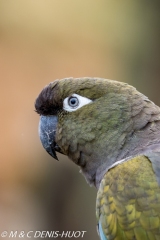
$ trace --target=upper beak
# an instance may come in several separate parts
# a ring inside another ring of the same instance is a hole
[[[51,116],[40,116],[39,129],[39,134],[41,142],[46,151],[54,158],[57,160],[58,160],[56,153],[56,151],[61,152],[61,150],[57,144],[56,144],[55,140],[57,124],[58,121],[56,116],[52,115],[54,116],[49,115]]]

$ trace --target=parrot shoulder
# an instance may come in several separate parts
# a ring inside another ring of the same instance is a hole
[[[144,155],[140,155],[127,160],[120,163],[107,171],[102,180],[97,194],[96,211],[97,218],[99,225],[100,236],[104,234],[108,238],[116,239],[117,236],[121,237],[120,239],[148,239],[147,236],[151,235],[160,237],[160,213],[159,209],[160,203],[160,188],[157,179],[156,171],[159,172],[159,160],[160,153],[151,153]]]

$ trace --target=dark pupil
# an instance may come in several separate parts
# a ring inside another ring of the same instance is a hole
[[[73,97],[72,96],[69,100],[70,107],[71,106],[77,106],[78,104],[77,98]]]
[[[71,103],[73,106],[76,102],[76,100],[75,99],[71,99]]]

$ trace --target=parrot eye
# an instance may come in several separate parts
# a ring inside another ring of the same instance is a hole
[[[63,102],[63,109],[66,111],[70,112],[75,111],[80,108],[92,102],[92,100],[88,98],[81,96],[77,94],[72,94],[72,96],[65,98]]]
[[[77,97],[72,96],[68,99],[68,103],[70,107],[74,107],[74,108],[78,106],[79,105],[79,101]]]

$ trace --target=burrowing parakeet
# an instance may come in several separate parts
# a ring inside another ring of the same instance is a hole
[[[66,78],[52,82],[42,90],[35,102],[35,109],[40,116],[39,133],[41,141],[43,146],[51,156],[57,159],[56,151],[66,155],[81,168],[81,171],[89,184],[94,185],[98,190],[96,204],[96,212],[100,239],[105,240],[114,239],[118,240],[123,239],[152,240],[160,239],[160,108],[133,87],[125,83],[116,81],[98,78],[89,78]]]

